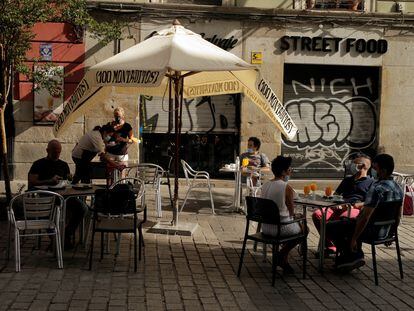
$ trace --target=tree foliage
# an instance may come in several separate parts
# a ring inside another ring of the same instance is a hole
[[[87,29],[96,37],[100,39],[104,44],[121,37],[121,32],[122,24],[115,22],[98,22],[88,13],[86,0],[0,0],[0,44],[3,50],[3,56],[1,60],[3,68],[7,77],[3,77],[10,85],[8,74],[15,71],[28,75],[32,80],[35,74],[42,74],[42,72],[36,73],[26,66],[26,53],[31,49],[31,41],[35,35],[32,31],[33,26],[37,23],[42,22],[66,22],[72,24],[80,39],[83,34],[83,30]],[[47,79],[44,77],[38,77],[37,81],[42,81],[46,83]],[[9,86],[6,91],[10,90]]]
[[[0,0],[0,127],[2,172],[4,176],[7,200],[10,201],[11,197],[10,180],[8,172],[6,135],[4,111],[11,88],[12,77],[15,72],[24,73],[31,80],[36,82],[35,88],[47,88],[51,94],[56,95],[62,91],[59,87],[58,78],[52,73],[53,67],[51,63],[43,64],[43,70],[33,70],[38,60],[26,59],[27,52],[31,49],[31,41],[35,36],[32,30],[36,23],[47,22],[65,22],[73,25],[78,38],[81,39],[86,28],[95,37],[101,40],[104,44],[121,37],[122,24],[115,22],[99,22],[94,19],[88,13],[86,0]],[[30,69],[26,64],[27,60],[33,62],[34,66]],[[58,73],[63,75],[63,71]]]

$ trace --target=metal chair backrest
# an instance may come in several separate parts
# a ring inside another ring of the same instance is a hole
[[[60,195],[54,192],[41,190],[36,191],[31,191],[23,193],[14,197],[13,198],[10,203],[10,208],[12,212],[15,203],[21,200],[23,204],[23,217],[25,222],[32,221],[43,220],[47,220],[55,222],[58,216],[56,210],[58,206],[62,207],[64,203],[64,198]],[[12,213],[14,218],[14,211],[13,213]]]
[[[390,226],[387,236],[382,238],[391,238],[395,233],[398,227],[400,220],[401,215],[402,201],[400,200],[398,201],[382,202],[375,208],[367,226]]]
[[[153,186],[153,187],[157,187],[160,181],[160,178],[164,175],[164,171],[162,167],[158,165],[150,163],[142,163],[128,169],[127,172],[127,177],[137,178],[141,180],[146,184],[149,184]]]
[[[195,177],[197,173],[185,160],[181,160],[183,171],[188,185],[190,182],[190,178],[191,178]]]
[[[246,197],[247,214],[246,218],[250,221],[258,222],[264,224],[269,224],[280,225],[280,218],[279,209],[277,205],[274,201],[267,199],[257,197],[247,196]]]

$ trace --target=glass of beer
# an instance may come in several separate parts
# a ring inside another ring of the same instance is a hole
[[[309,185],[305,185],[303,191],[304,189],[304,195],[307,196],[309,195],[310,191],[311,190]]]
[[[326,197],[331,197],[333,192],[332,188],[331,186],[327,186],[325,189],[325,193]]]

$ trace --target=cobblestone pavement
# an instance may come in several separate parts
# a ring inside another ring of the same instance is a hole
[[[189,201],[189,205],[181,215],[181,222],[197,222],[200,226],[192,237],[144,233],[145,241],[144,259],[139,263],[137,274],[133,272],[132,239],[125,235],[121,242],[120,255],[114,256],[114,240],[110,245],[110,251],[101,262],[99,256],[99,242],[95,248],[96,254],[92,271],[88,270],[85,249],[79,244],[74,251],[64,251],[64,270],[57,269],[57,263],[52,253],[46,250],[49,243],[46,237],[43,241],[40,250],[35,249],[36,241],[28,239],[22,243],[22,272],[15,274],[13,256],[9,263],[4,260],[7,237],[7,226],[5,222],[1,223],[0,248],[0,310],[204,310],[331,310],[335,309],[358,310],[403,310],[414,309],[414,274],[413,269],[414,247],[413,219],[406,217],[400,228],[400,233],[405,279],[400,281],[394,247],[378,247],[379,286],[374,285],[369,247],[365,249],[367,265],[349,275],[337,275],[330,271],[331,260],[326,260],[326,273],[320,274],[316,269],[317,261],[314,257],[318,237],[312,224],[310,224],[308,274],[307,279],[302,279],[300,257],[295,249],[290,258],[297,273],[285,277],[279,270],[275,287],[271,287],[271,274],[270,255],[265,262],[260,250],[254,253],[249,245],[240,280],[236,275],[245,224],[244,215],[230,213],[225,205],[231,202],[231,189],[214,189],[217,213],[216,217],[211,214],[207,192],[199,191]],[[153,201],[149,201],[150,217],[148,228],[155,222]],[[167,209],[168,201],[164,195],[164,220],[171,219],[171,212]]]

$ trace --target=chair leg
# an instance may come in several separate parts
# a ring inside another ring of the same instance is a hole
[[[102,260],[104,255],[104,232],[101,232],[101,255],[100,259]],[[108,238],[108,244],[109,242],[109,236]]]
[[[243,243],[242,250],[241,252],[239,265],[238,270],[237,276],[240,277],[242,267],[245,251],[247,240],[247,239],[245,236]]]
[[[397,255],[398,262],[400,274],[400,278],[403,279],[403,269],[401,257],[401,253],[399,245],[398,235],[396,233],[395,239]]]
[[[376,252],[375,245],[373,244],[371,244],[372,255],[373,267],[374,275],[375,285],[378,285],[378,280],[377,269],[376,256]]]
[[[302,243],[302,250],[303,268],[302,266],[303,274],[303,279],[307,278],[306,277],[306,272],[307,254],[307,236],[305,236]]]
[[[279,251],[279,246],[278,244],[274,244],[273,246],[272,244],[272,287],[274,287],[275,283],[276,274],[276,270],[278,261]]]
[[[192,187],[190,186],[187,192],[183,203],[179,212],[181,213],[185,205],[190,193],[192,189]]]
[[[95,231],[95,227],[93,222],[92,237],[91,235],[90,252],[89,269],[90,271],[92,268],[92,263],[93,257],[94,245]],[[94,221],[93,219],[92,221]]]
[[[211,205],[212,209],[212,213],[214,216],[215,212],[214,207],[214,202],[212,194],[212,190],[211,188],[210,181],[208,181],[208,185],[210,197]]]
[[[160,190],[158,187],[155,192],[156,207],[157,213],[157,217],[162,217],[162,210],[161,203],[162,205],[161,199],[161,195]]]
[[[10,258],[11,239],[11,231],[12,227],[10,221],[8,224],[8,239],[6,258],[8,262]]]
[[[63,269],[63,263],[62,252],[62,248],[60,236],[60,232],[59,229],[56,229],[55,232],[56,246],[56,250],[58,263],[58,267],[59,269]]]
[[[138,252],[139,256],[139,261],[141,261],[141,257],[143,242],[142,229],[141,224],[138,229],[139,235],[139,239],[138,243],[139,242],[138,246],[139,248]]]
[[[19,232],[16,228],[15,233],[15,256],[16,272],[20,272],[21,271],[20,254],[20,239]]]
[[[138,244],[137,237],[137,228],[135,225],[134,232],[134,272],[137,272],[137,242]]]

